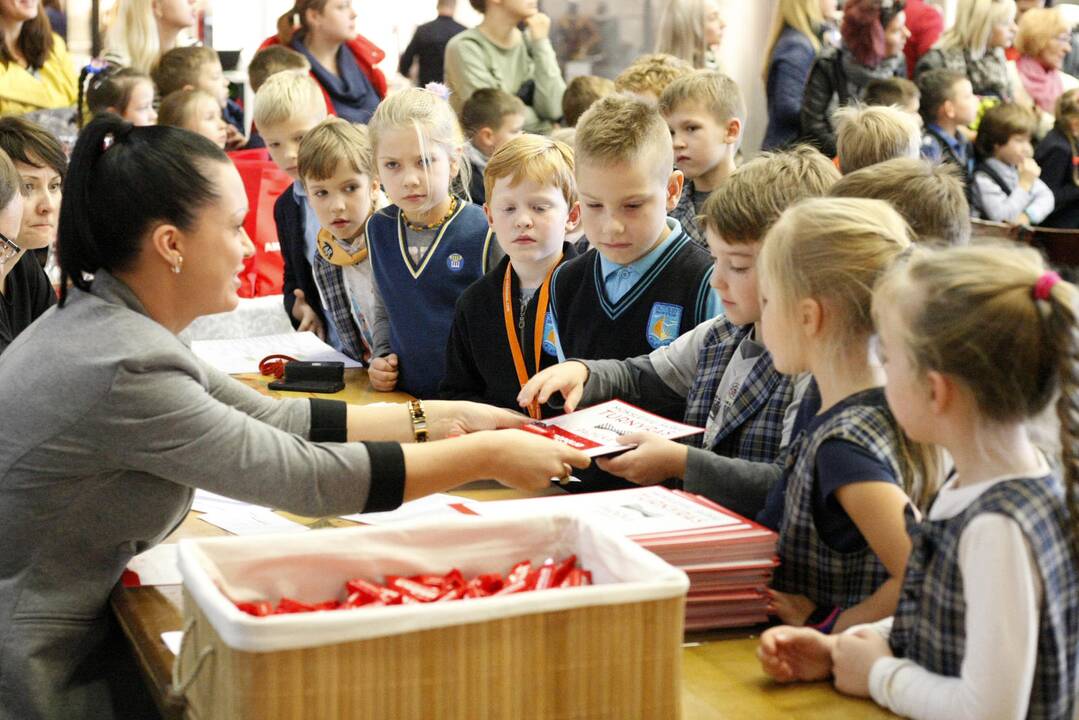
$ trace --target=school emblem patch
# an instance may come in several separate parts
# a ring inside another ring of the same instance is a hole
[[[542,348],[543,352],[552,357],[557,357],[558,353],[557,348],[557,339],[553,317],[553,314],[548,310],[545,316],[544,324]]]
[[[450,271],[455,272],[460,272],[464,264],[464,259],[462,255],[458,253],[452,253],[447,259],[447,266]]]
[[[646,339],[650,346],[655,349],[670,344],[678,337],[683,308],[679,305],[657,302],[652,307],[646,327]]]

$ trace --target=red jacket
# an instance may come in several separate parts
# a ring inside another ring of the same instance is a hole
[[[346,42],[345,46],[351,51],[356,60],[359,67],[364,73],[381,99],[385,97],[387,92],[387,81],[382,71],[377,68],[377,64],[385,58],[385,52],[360,34],[351,40]],[[264,41],[260,46],[259,50],[273,45],[282,44],[276,35]],[[324,95],[328,111],[331,115],[335,114],[333,104],[327,91],[320,85]]]

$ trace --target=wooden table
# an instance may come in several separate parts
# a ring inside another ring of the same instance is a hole
[[[827,682],[784,686],[770,682],[761,672],[755,654],[757,639],[749,630],[687,634],[683,662],[683,720],[795,719],[802,720],[870,720],[896,717],[871,703],[841,696]],[[161,641],[161,633],[182,629],[181,585],[153,587],[114,590],[111,600],[112,608],[131,645],[151,693],[166,720],[178,720],[183,717],[183,701],[169,696],[173,655]],[[400,393],[379,393],[370,389],[363,370],[346,372],[347,389],[331,397],[357,404],[405,401],[409,397]],[[527,494],[490,483],[475,483],[456,492],[462,496],[481,501],[523,497]],[[227,533],[198,519],[193,511],[165,543],[185,538],[219,536]],[[355,524],[341,519],[310,519],[282,513],[286,517],[313,527],[350,526]],[[297,397],[304,394],[269,392],[266,379],[256,376],[240,376],[244,382],[269,395]],[[537,494],[561,493],[557,488]]]

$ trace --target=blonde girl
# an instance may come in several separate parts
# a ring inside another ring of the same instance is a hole
[[[223,117],[220,105],[214,97],[201,90],[189,88],[172,92],[163,99],[159,108],[158,121],[160,125],[182,128],[199,134],[209,139],[223,149],[227,146],[228,126]]]
[[[723,32],[726,26],[721,16],[716,0],[668,0],[660,19],[655,52],[675,56],[689,63],[696,69],[719,70],[716,52],[722,40]]]
[[[486,274],[491,247],[488,223],[482,210],[454,192],[467,197],[469,162],[462,162],[464,138],[456,117],[442,93],[443,87],[428,89],[411,88],[392,95],[379,105],[369,124],[378,176],[391,205],[370,218],[366,233],[377,292],[377,299],[389,321],[389,343],[375,350],[369,373],[374,388],[386,391],[397,388],[419,397],[435,397],[445,369],[445,354],[457,298],[471,283]]]
[[[955,475],[942,487],[924,522],[913,531],[914,545],[899,606],[893,618],[835,639],[795,628],[774,628],[763,635],[760,654],[765,670],[779,680],[822,679],[833,672],[840,691],[865,696],[906,717],[957,720],[994,717],[1072,720],[1079,688],[1079,565],[1076,498],[1079,425],[1077,289],[1046,268],[1036,251],[1017,248],[969,247],[922,253],[891,270],[875,293],[873,307],[887,374],[887,397],[901,425],[914,439],[943,445],[955,461]],[[1054,470],[1028,437],[1027,425],[1055,398],[1061,426],[1063,473]]]
[[[116,9],[116,16],[105,37],[105,58],[114,64],[133,68],[144,73],[149,73],[162,54],[177,46],[180,34],[185,30],[194,26],[196,22],[195,0],[119,0]]]
[[[857,199],[812,199],[788,209],[766,237],[758,262],[763,339],[779,372],[792,375],[810,371],[815,381],[800,406],[784,476],[773,488],[759,519],[780,533],[778,552],[781,563],[775,574],[771,593],[776,614],[787,624],[816,626],[827,632],[886,617],[894,612],[910,546],[904,523],[912,501],[921,502],[927,490],[928,459],[912,452],[884,399],[882,371],[870,358],[869,341],[873,328],[870,314],[871,290],[878,277],[910,244],[908,227],[885,201]]]
[[[99,63],[95,61],[82,70],[79,87],[79,99],[77,104],[78,122],[80,129],[96,115],[105,112],[114,113],[137,127],[157,124],[157,113],[154,107],[155,87],[149,75],[133,68],[125,68],[107,63]],[[84,98],[86,108],[90,114],[88,118],[83,116]]]

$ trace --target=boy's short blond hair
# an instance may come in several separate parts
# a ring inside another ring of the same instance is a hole
[[[484,172],[484,190],[488,203],[492,200],[494,187],[498,179],[510,178],[512,186],[526,179],[540,184],[558,187],[569,207],[576,201],[576,187],[574,175],[574,152],[568,145],[545,136],[526,134],[507,141],[490,158]]]
[[[919,157],[922,131],[913,115],[890,106],[872,106],[864,107],[848,106],[835,111],[836,133],[836,146],[840,171],[845,174],[881,162],[899,157]]]
[[[253,121],[258,128],[264,128],[279,124],[288,120],[306,109],[314,109],[326,113],[325,99],[319,84],[304,70],[291,70],[277,73],[269,77],[256,94],[254,101]]]
[[[277,44],[259,50],[252,58],[247,67],[248,80],[253,92],[257,92],[269,77],[279,72],[287,70],[310,70],[310,63],[304,55],[283,45]]]
[[[203,65],[220,62],[218,54],[214,49],[202,46],[175,47],[163,54],[151,71],[151,77],[157,88],[159,96],[164,97],[187,86],[196,87]]]
[[[833,163],[812,146],[800,145],[788,151],[773,153],[765,152],[735,170],[705,202],[699,220],[706,228],[710,228],[729,244],[747,244],[760,241],[788,207],[806,198],[824,196],[841,176]]]
[[[666,178],[673,170],[674,155],[668,126],[656,109],[646,102],[624,95],[611,95],[596,102],[581,118],[576,129],[575,148],[577,165],[587,162],[611,165],[627,162],[653,164],[656,172]]]
[[[619,92],[650,93],[658,99],[669,84],[675,80],[693,72],[693,68],[685,61],[674,56],[662,53],[654,53],[641,56],[615,78],[615,87]]]
[[[598,100],[616,92],[614,82],[607,78],[589,75],[575,77],[567,86],[562,98],[563,125],[570,128],[575,127],[581,115]]]
[[[339,117],[331,117],[323,121],[304,135],[298,150],[298,173],[305,186],[311,181],[320,181],[328,179],[336,173],[341,162],[346,162],[353,171],[372,179],[376,177],[373,147],[370,138],[368,129],[365,125],[353,124]]]
[[[889,202],[908,223],[919,242],[937,242],[949,245],[964,245],[969,243],[971,233],[970,214],[963,183],[957,170],[952,164],[935,164],[919,159],[899,158],[886,161],[845,175],[831,189],[830,196],[837,197],[878,199]]]
[[[709,70],[697,70],[690,74],[676,79],[668,85],[659,98],[658,109],[662,115],[668,116],[685,104],[694,104],[709,112],[721,126],[733,119],[737,119],[744,125],[746,121],[746,105],[742,94],[735,80],[720,72]]]

